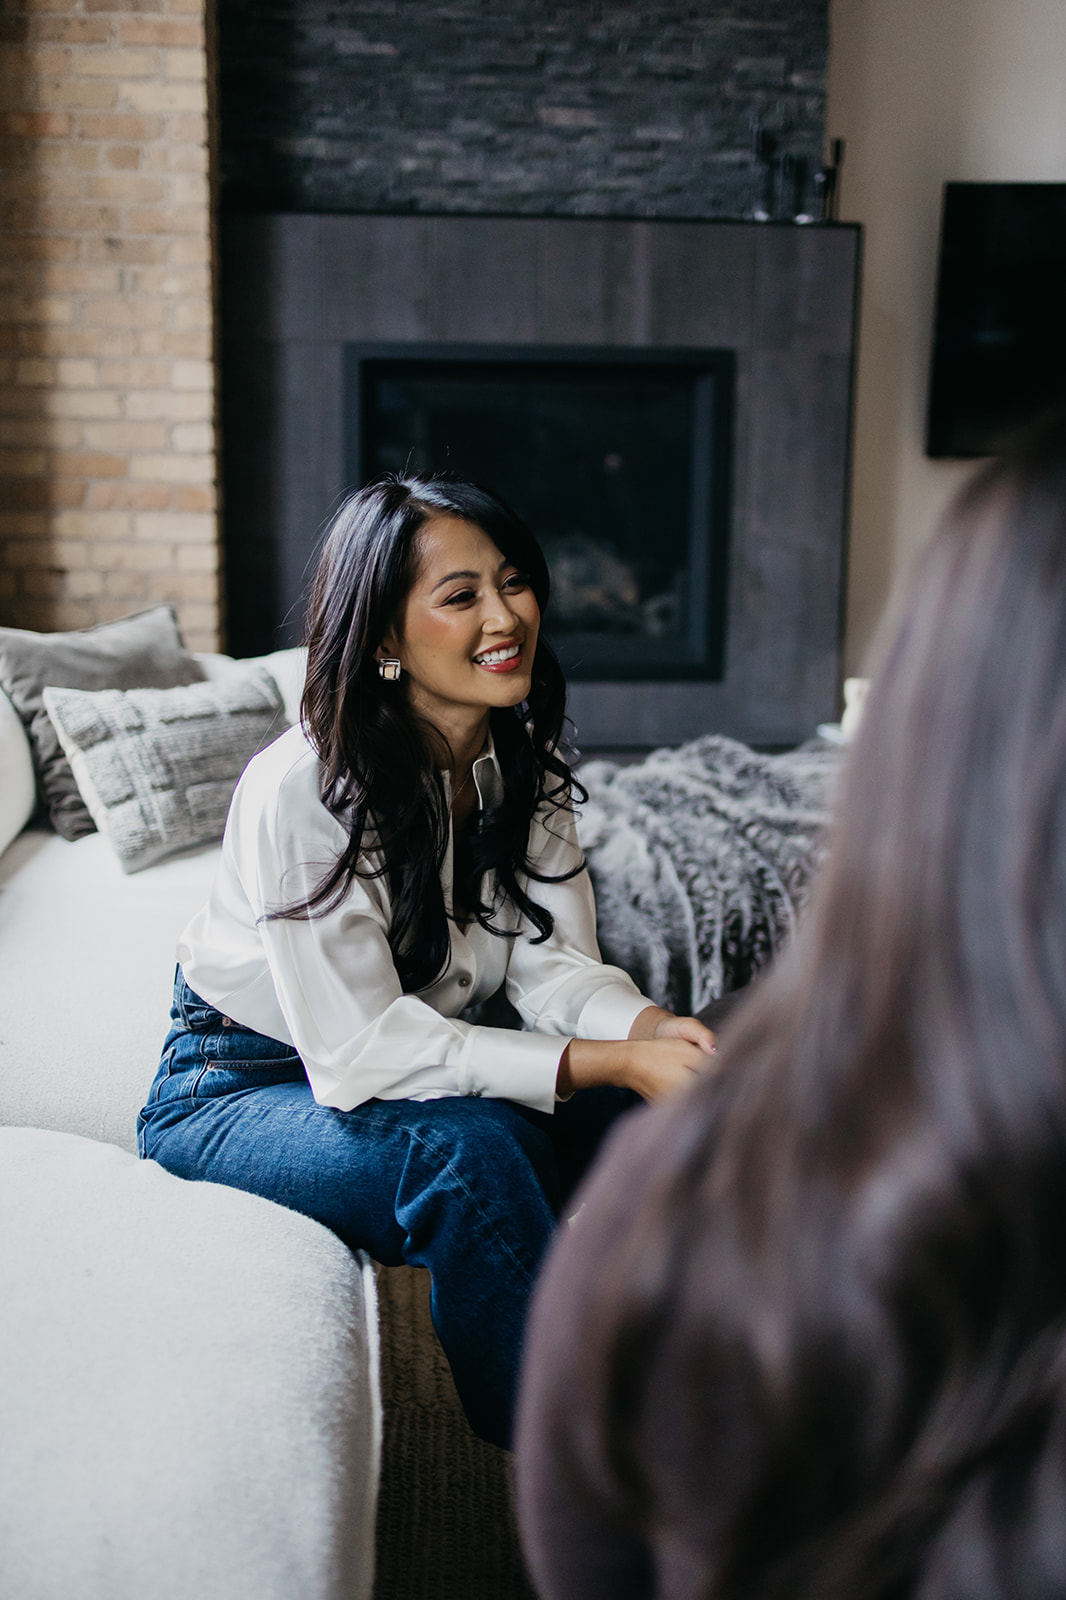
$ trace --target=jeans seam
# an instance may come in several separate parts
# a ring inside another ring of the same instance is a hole
[[[173,1060],[176,1047],[171,1046],[164,1054],[160,1062],[160,1066],[151,1085],[144,1109],[158,1103],[161,1085],[172,1075]],[[161,1070],[165,1067],[165,1073]]]
[[[284,1073],[292,1075],[296,1067],[301,1067],[301,1075],[290,1077],[290,1081],[300,1082],[305,1074],[298,1056],[275,1061],[260,1061],[253,1058],[244,1058],[229,1060],[213,1057],[207,1060],[197,1076],[197,1083],[208,1072],[234,1073],[239,1076],[246,1076],[251,1079],[259,1075]]]
[[[210,1062],[206,1062],[198,1068],[197,1068],[189,1088],[184,1096],[180,1097],[191,1099],[196,1098],[197,1092],[204,1077],[210,1066]]]
[[[231,1066],[242,1066],[248,1068],[274,1071],[288,1069],[295,1065],[300,1059],[295,1053],[290,1056],[258,1058],[250,1055],[227,1057],[221,1053],[205,1053],[208,1065],[212,1068],[226,1069]]]

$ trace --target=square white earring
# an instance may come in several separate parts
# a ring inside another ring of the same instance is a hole
[[[400,679],[402,670],[400,660],[392,658],[386,658],[378,661],[378,669],[381,679],[387,681],[396,681]]]

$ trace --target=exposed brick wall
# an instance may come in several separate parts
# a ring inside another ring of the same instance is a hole
[[[187,643],[205,649],[217,643],[220,610],[215,448],[211,222],[204,0],[4,0],[0,21],[0,157],[3,165],[0,258],[0,615],[8,624],[38,628],[79,628],[163,600],[176,601]]]
[[[752,201],[751,125],[754,119],[774,135],[776,151],[803,161],[809,181],[822,158],[829,0],[724,0],[702,5],[661,0],[344,0],[220,0],[223,205],[227,208],[310,211],[420,211],[711,217],[745,215]]]

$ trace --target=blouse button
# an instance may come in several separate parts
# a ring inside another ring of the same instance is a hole
[[[459,987],[464,988],[469,988],[471,980],[468,975],[460,975],[457,980]]]

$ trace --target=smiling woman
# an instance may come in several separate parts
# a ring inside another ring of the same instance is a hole
[[[313,583],[303,721],[251,761],[234,795],[214,892],[182,936],[170,1035],[140,1126],[141,1150],[177,1174],[247,1188],[312,1216],[382,1263],[429,1267],[434,1322],[471,1424],[489,1441],[508,1444],[517,1364],[530,1288],[560,1210],[612,1121],[638,1101],[668,1094],[709,1061],[713,1036],[695,1019],[674,1017],[645,999],[625,973],[599,960],[594,904],[573,821],[574,781],[561,743],[566,691],[561,670],[539,629],[549,590],[546,562],[532,534],[500,499],[469,483],[413,477],[385,480],[353,495],[333,520]],[[502,990],[519,1012],[525,1032],[476,1025],[462,1014]]]
[[[395,627],[390,628],[377,654],[379,663],[390,658],[396,665],[396,682],[402,672],[406,677],[408,705],[446,742],[452,777],[451,811],[457,828],[466,825],[478,799],[470,784],[474,762],[485,742],[487,713],[494,707],[511,707],[528,699],[540,627],[540,607],[528,575],[502,554],[489,536],[472,522],[449,515],[428,521],[418,534],[418,570]]]

